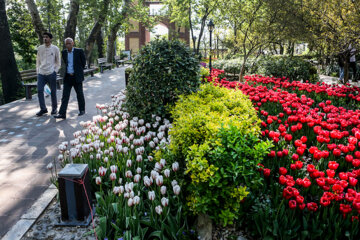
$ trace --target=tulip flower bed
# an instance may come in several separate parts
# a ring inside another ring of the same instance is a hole
[[[244,77],[249,84],[254,82],[254,86],[262,85],[271,88],[280,88],[292,93],[296,93],[299,95],[304,94],[308,97],[310,97],[318,103],[323,102],[321,101],[331,100],[333,105],[341,106],[345,107],[360,107],[360,88],[356,86],[350,86],[350,84],[345,85],[341,85],[341,86],[337,84],[333,85],[318,82],[315,84],[306,82],[296,81],[290,82],[288,78],[265,77],[260,75],[254,75],[252,76],[246,76]]]
[[[187,228],[187,221],[183,218],[181,200],[181,183],[179,179],[179,162],[162,159],[155,159],[152,155],[153,150],[165,147],[169,141],[167,132],[171,126],[170,121],[154,116],[152,124],[136,117],[129,119],[129,115],[122,107],[124,95],[120,94],[113,97],[113,104],[96,106],[103,115],[96,116],[90,121],[81,123],[83,130],[74,133],[75,140],[70,141],[69,150],[66,142],[59,146],[60,154],[58,158],[64,166],[67,162],[88,163],[92,182],[92,187],[95,191],[97,206],[96,211],[99,216],[100,223],[96,228],[96,235],[98,239],[185,239],[196,239],[195,232]]]
[[[249,97],[258,113],[261,122],[263,140],[269,139],[273,141],[274,147],[268,156],[260,165],[260,170],[266,180],[266,186],[255,196],[249,198],[253,208],[245,219],[254,221],[254,227],[248,226],[257,235],[263,237],[276,237],[284,239],[312,239],[323,237],[334,239],[359,239],[360,190],[358,180],[360,176],[360,110],[334,106],[332,102],[343,103],[343,98],[351,106],[358,106],[358,88],[311,84],[296,82],[290,83],[281,79],[257,76],[246,77],[248,83],[231,82],[216,77],[223,72],[215,69],[208,81],[218,86],[241,91]],[[312,98],[298,93],[311,94]]]

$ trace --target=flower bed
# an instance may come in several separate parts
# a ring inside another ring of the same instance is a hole
[[[70,146],[65,142],[59,146],[60,154],[58,158],[63,165],[69,162],[88,164],[92,181],[92,187],[95,192],[97,204],[97,212],[100,224],[96,228],[96,236],[100,239],[147,239],[151,238],[170,239],[196,239],[196,233],[187,226],[187,220],[183,218],[180,192],[182,188],[181,183],[178,177],[179,164],[175,161],[170,162],[164,159],[155,160],[152,154],[153,150],[165,147],[169,141],[167,133],[171,125],[168,120],[153,116],[152,124],[136,117],[129,119],[129,114],[125,112],[122,106],[124,95],[120,94],[112,97],[113,101],[110,105],[96,105],[102,115],[94,116],[93,121],[81,122],[83,130],[74,133],[75,140],[70,141]]]
[[[253,83],[256,85],[254,86],[263,85],[269,88],[280,88],[285,90],[289,92],[297,93],[299,95],[304,94],[309,97],[313,99],[318,103],[323,102],[321,101],[331,100],[333,104],[340,106],[355,107],[359,107],[360,97],[360,88],[356,86],[351,86],[350,84],[342,85],[337,84],[333,85],[318,82],[315,84],[306,82],[296,81],[290,82],[288,78],[265,77],[260,75],[253,75],[244,77],[248,83]]]
[[[296,82],[290,83],[281,79],[258,76],[247,77],[248,83],[231,82],[216,77],[220,71],[215,70],[207,80],[223,87],[240,90],[250,97],[261,121],[263,139],[271,139],[275,145],[271,152],[261,165],[261,171],[267,182],[266,187],[254,198],[262,198],[266,200],[253,199],[253,209],[248,217],[255,222],[254,227],[250,227],[256,234],[262,237],[270,236],[275,237],[300,239],[326,237],[338,239],[346,236],[353,240],[359,237],[358,222],[360,211],[360,196],[358,180],[360,176],[360,110],[333,106],[332,101],[341,104],[344,97],[352,103],[347,106],[357,106],[358,88],[320,85]],[[315,97],[317,101],[307,96],[298,93],[305,93]],[[324,101],[330,97],[332,100]],[[257,84],[248,85],[253,82]]]

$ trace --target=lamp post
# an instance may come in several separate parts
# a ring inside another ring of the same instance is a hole
[[[212,19],[210,19],[210,20],[207,26],[208,26],[208,28],[210,35],[210,47],[209,62],[209,67],[210,73],[211,75],[212,67],[212,57],[211,53],[212,55],[211,49],[212,51],[212,32],[214,28],[214,22],[213,24]]]

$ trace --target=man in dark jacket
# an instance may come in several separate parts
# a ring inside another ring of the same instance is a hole
[[[83,49],[78,48],[74,48],[74,41],[70,38],[65,39],[66,50],[62,50],[62,59],[65,63],[64,76],[64,84],[62,100],[61,106],[58,115],[53,117],[61,119],[66,119],[66,113],[72,86],[75,89],[77,96],[79,111],[78,117],[85,114],[85,102],[83,90],[84,73],[84,69],[86,65],[86,60],[85,55]]]

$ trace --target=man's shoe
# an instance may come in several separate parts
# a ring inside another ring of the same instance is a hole
[[[66,119],[66,116],[65,115],[57,114],[59,115],[55,115],[54,118],[57,119]]]
[[[51,111],[51,115],[56,115],[57,114],[57,110],[56,109]]]
[[[36,116],[40,117],[41,116],[49,112],[46,110],[40,110],[37,114],[36,112]]]
[[[80,111],[78,115],[79,116],[81,116],[85,114],[85,111]]]

